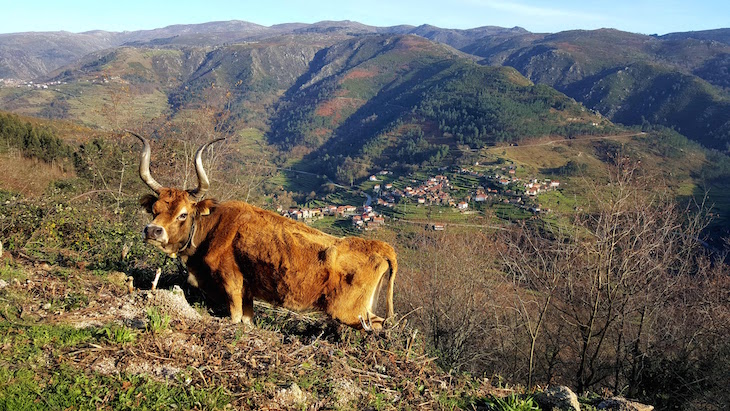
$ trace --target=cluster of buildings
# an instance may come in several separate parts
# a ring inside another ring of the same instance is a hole
[[[311,220],[321,218],[325,216],[348,217],[357,214],[357,207],[349,205],[340,206],[331,205],[318,208],[301,208],[277,209],[282,216],[296,220]]]
[[[33,81],[24,81],[13,79],[4,79],[0,78],[0,83],[6,86],[20,88],[46,89],[50,87],[68,83],[60,81],[56,81],[41,83],[36,83]]]
[[[357,207],[349,205],[341,206],[330,205],[318,208],[302,208],[278,209],[279,213],[285,217],[300,221],[309,221],[321,218],[325,216],[331,216],[350,219],[354,228],[364,230],[371,230],[379,228],[385,223],[384,216],[373,210],[372,206]]]
[[[542,182],[538,182],[537,178],[525,183],[525,191],[527,195],[531,196],[535,196],[540,193],[554,189],[556,189],[560,186],[560,182],[556,180],[546,180]]]
[[[420,204],[457,206],[456,201],[450,195],[449,190],[452,188],[448,178],[443,175],[437,175],[428,179],[417,186],[407,186],[403,189],[394,188],[392,184],[386,184],[381,188],[380,184],[374,187],[374,191],[378,194],[377,204],[382,206],[393,207],[398,200],[403,197],[408,198]]]
[[[475,177],[484,178],[487,188],[482,187],[478,187],[474,195],[469,199],[476,202],[497,201],[495,202],[511,203],[528,209],[534,212],[540,212],[539,205],[529,205],[523,200],[522,193],[524,188],[524,194],[528,197],[535,197],[541,193],[556,189],[560,187],[560,182],[556,180],[545,179],[541,181],[537,179],[522,180],[516,176],[516,167],[512,165],[498,168],[494,170],[494,174],[488,175],[463,168],[458,171],[462,174],[466,174]]]
[[[460,174],[464,174],[483,179],[485,188],[480,185],[464,198],[456,199],[451,195],[453,188],[447,176],[441,174],[433,176],[419,183],[411,179],[411,185],[396,189],[391,183],[383,183],[375,174],[368,179],[376,183],[373,187],[374,194],[362,208],[349,205],[339,206],[331,205],[318,208],[292,208],[279,211],[281,215],[295,220],[309,221],[327,216],[349,219],[353,227],[363,230],[372,230],[381,227],[385,222],[385,218],[370,205],[393,208],[403,197],[416,204],[451,206],[463,212],[469,211],[469,202],[500,202],[512,204],[536,212],[540,212],[540,206],[527,199],[547,191],[559,188],[561,183],[556,180],[540,180],[536,179],[522,180],[516,176],[516,166],[505,166],[493,170],[494,174],[488,175],[480,172],[464,169],[457,170]],[[430,228],[434,230],[444,230],[442,224]],[[380,172],[380,176],[389,172]]]
[[[373,210],[372,206],[363,206],[362,209],[362,213],[352,216],[351,219],[353,226],[358,229],[367,230],[371,230],[380,228],[385,222],[384,217],[380,214]]]

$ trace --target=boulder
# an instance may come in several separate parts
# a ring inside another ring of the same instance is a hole
[[[533,398],[543,411],[580,411],[580,406],[577,395],[565,386],[550,386],[545,391],[535,394]]]

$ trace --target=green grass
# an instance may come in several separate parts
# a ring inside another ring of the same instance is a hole
[[[448,223],[467,223],[473,221],[475,214],[462,213],[455,208],[449,206],[425,205],[421,205],[408,201],[405,205],[401,203],[392,208],[386,209],[380,209],[384,215],[393,218],[408,220],[441,222]]]
[[[62,364],[58,369],[40,375],[34,370],[23,368],[13,370],[0,365],[0,410],[87,410],[109,409],[118,410],[130,409],[145,410],[180,409],[223,409],[230,399],[222,388],[201,389],[185,385],[184,379],[175,383],[157,382],[145,377],[132,375],[108,376],[84,372]]]
[[[123,345],[132,342],[136,339],[136,333],[132,330],[124,326],[120,326],[115,324],[111,324],[102,328],[101,333],[103,338],[105,338],[110,343]]]
[[[463,191],[473,191],[477,187],[484,184],[483,179],[479,177],[468,175],[457,174],[449,176],[450,182],[455,190]]]
[[[495,216],[501,219],[511,221],[527,219],[533,214],[525,210],[517,207],[511,204],[498,203],[494,205],[493,209]]]
[[[270,183],[278,186],[282,186],[285,190],[302,193],[307,193],[319,190],[324,181],[319,176],[300,173],[293,171],[282,170],[274,177],[270,179]]]
[[[354,235],[360,231],[353,227],[351,221],[347,219],[338,218],[330,216],[326,216],[320,219],[315,220],[309,225],[315,228],[330,234],[339,236]]]
[[[147,327],[149,331],[155,334],[159,334],[167,330],[170,323],[170,316],[161,312],[159,308],[155,307],[151,307],[147,309],[148,324]]]
[[[42,354],[47,351],[53,352],[95,341],[97,341],[97,334],[95,329],[77,329],[69,326],[33,325],[26,325],[22,323],[12,323],[5,321],[0,323],[0,346],[2,346],[0,353],[4,363],[14,363],[24,366],[42,365],[45,361]],[[3,316],[7,318],[13,318],[12,312],[3,307]]]
[[[185,383],[185,373],[179,374],[176,381],[160,382],[142,376],[128,375],[104,375],[70,366],[64,355],[72,351],[102,344],[125,344],[134,341],[134,332],[125,327],[111,324],[101,328],[86,328],[78,329],[67,325],[26,324],[4,308],[3,317],[10,320],[0,322],[0,410],[58,410],[135,409],[148,410],[171,409],[221,409],[231,400],[222,388],[200,388]]]
[[[491,397],[489,400],[492,409],[496,411],[540,411],[540,407],[535,403],[532,397],[525,397],[515,394],[513,394],[503,398],[495,397]]]
[[[566,195],[560,190],[553,190],[537,195],[538,202],[543,209],[550,209],[552,212],[564,214],[571,213],[579,203],[576,197]]]
[[[25,279],[26,275],[24,271],[8,261],[0,262],[0,279],[1,279],[7,282],[15,278],[21,281]]]

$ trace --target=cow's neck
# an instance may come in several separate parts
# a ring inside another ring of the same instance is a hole
[[[197,230],[197,226],[196,221],[194,213],[191,217],[191,225],[190,232],[188,238],[186,242],[177,252],[177,253],[173,253],[172,257],[176,257],[176,254],[188,256],[194,253],[197,247],[194,240],[195,235]]]

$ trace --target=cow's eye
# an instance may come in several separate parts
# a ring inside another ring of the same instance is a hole
[[[183,213],[179,215],[178,218],[179,221],[183,221],[186,220],[186,219],[188,215],[187,213]]]

